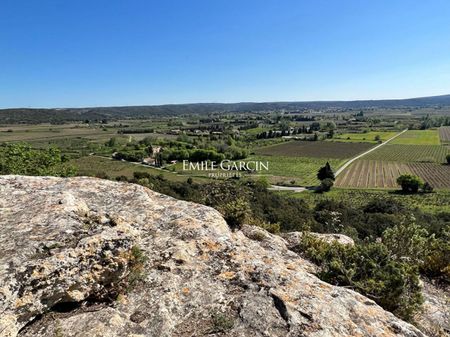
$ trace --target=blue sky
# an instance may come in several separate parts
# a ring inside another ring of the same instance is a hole
[[[313,0],[309,1],[271,0],[162,0],[158,1],[122,0],[0,0],[0,107],[57,107],[131,105],[195,102],[273,101],[398,98],[444,94],[450,94],[450,1],[417,1],[383,0],[375,1]]]

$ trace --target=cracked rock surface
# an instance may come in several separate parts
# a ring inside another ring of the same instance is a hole
[[[141,186],[92,178],[71,178],[0,176],[0,336],[135,336],[343,336],[425,336],[415,328],[385,311],[371,300],[351,290],[332,286],[312,275],[312,265],[288,249],[285,239],[265,232],[255,235],[256,228],[247,227],[233,233],[218,212],[208,207],[178,200],[156,193]],[[142,265],[137,273],[133,260],[138,251]],[[132,287],[119,287],[130,279],[134,281]]]

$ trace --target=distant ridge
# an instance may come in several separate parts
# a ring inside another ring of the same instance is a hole
[[[203,115],[211,113],[238,112],[257,112],[275,110],[332,109],[353,109],[376,108],[412,108],[450,106],[450,95],[435,96],[403,99],[369,100],[339,101],[309,101],[287,102],[264,102],[260,103],[252,102],[226,103],[199,103],[132,106],[69,108],[53,108],[49,109],[37,108],[16,108],[0,109],[0,123],[31,123],[72,121],[129,118],[141,118],[166,115],[171,116],[186,114],[198,114]]]

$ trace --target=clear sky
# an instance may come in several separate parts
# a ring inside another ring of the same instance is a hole
[[[398,98],[444,94],[450,94],[450,1],[420,0],[378,0],[374,1],[352,0],[158,0],[0,0],[0,107],[47,107],[135,105],[193,102],[220,102]]]

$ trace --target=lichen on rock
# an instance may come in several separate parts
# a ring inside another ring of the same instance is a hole
[[[218,212],[208,207],[178,200],[159,194],[141,186],[92,178],[67,178],[4,176],[0,178],[0,336],[198,336],[211,335],[234,336],[424,336],[415,327],[397,318],[365,297],[351,290],[333,286],[321,281],[311,273],[311,265],[289,249],[286,240],[250,226],[232,232]],[[132,287],[126,287],[131,278],[135,281]]]

